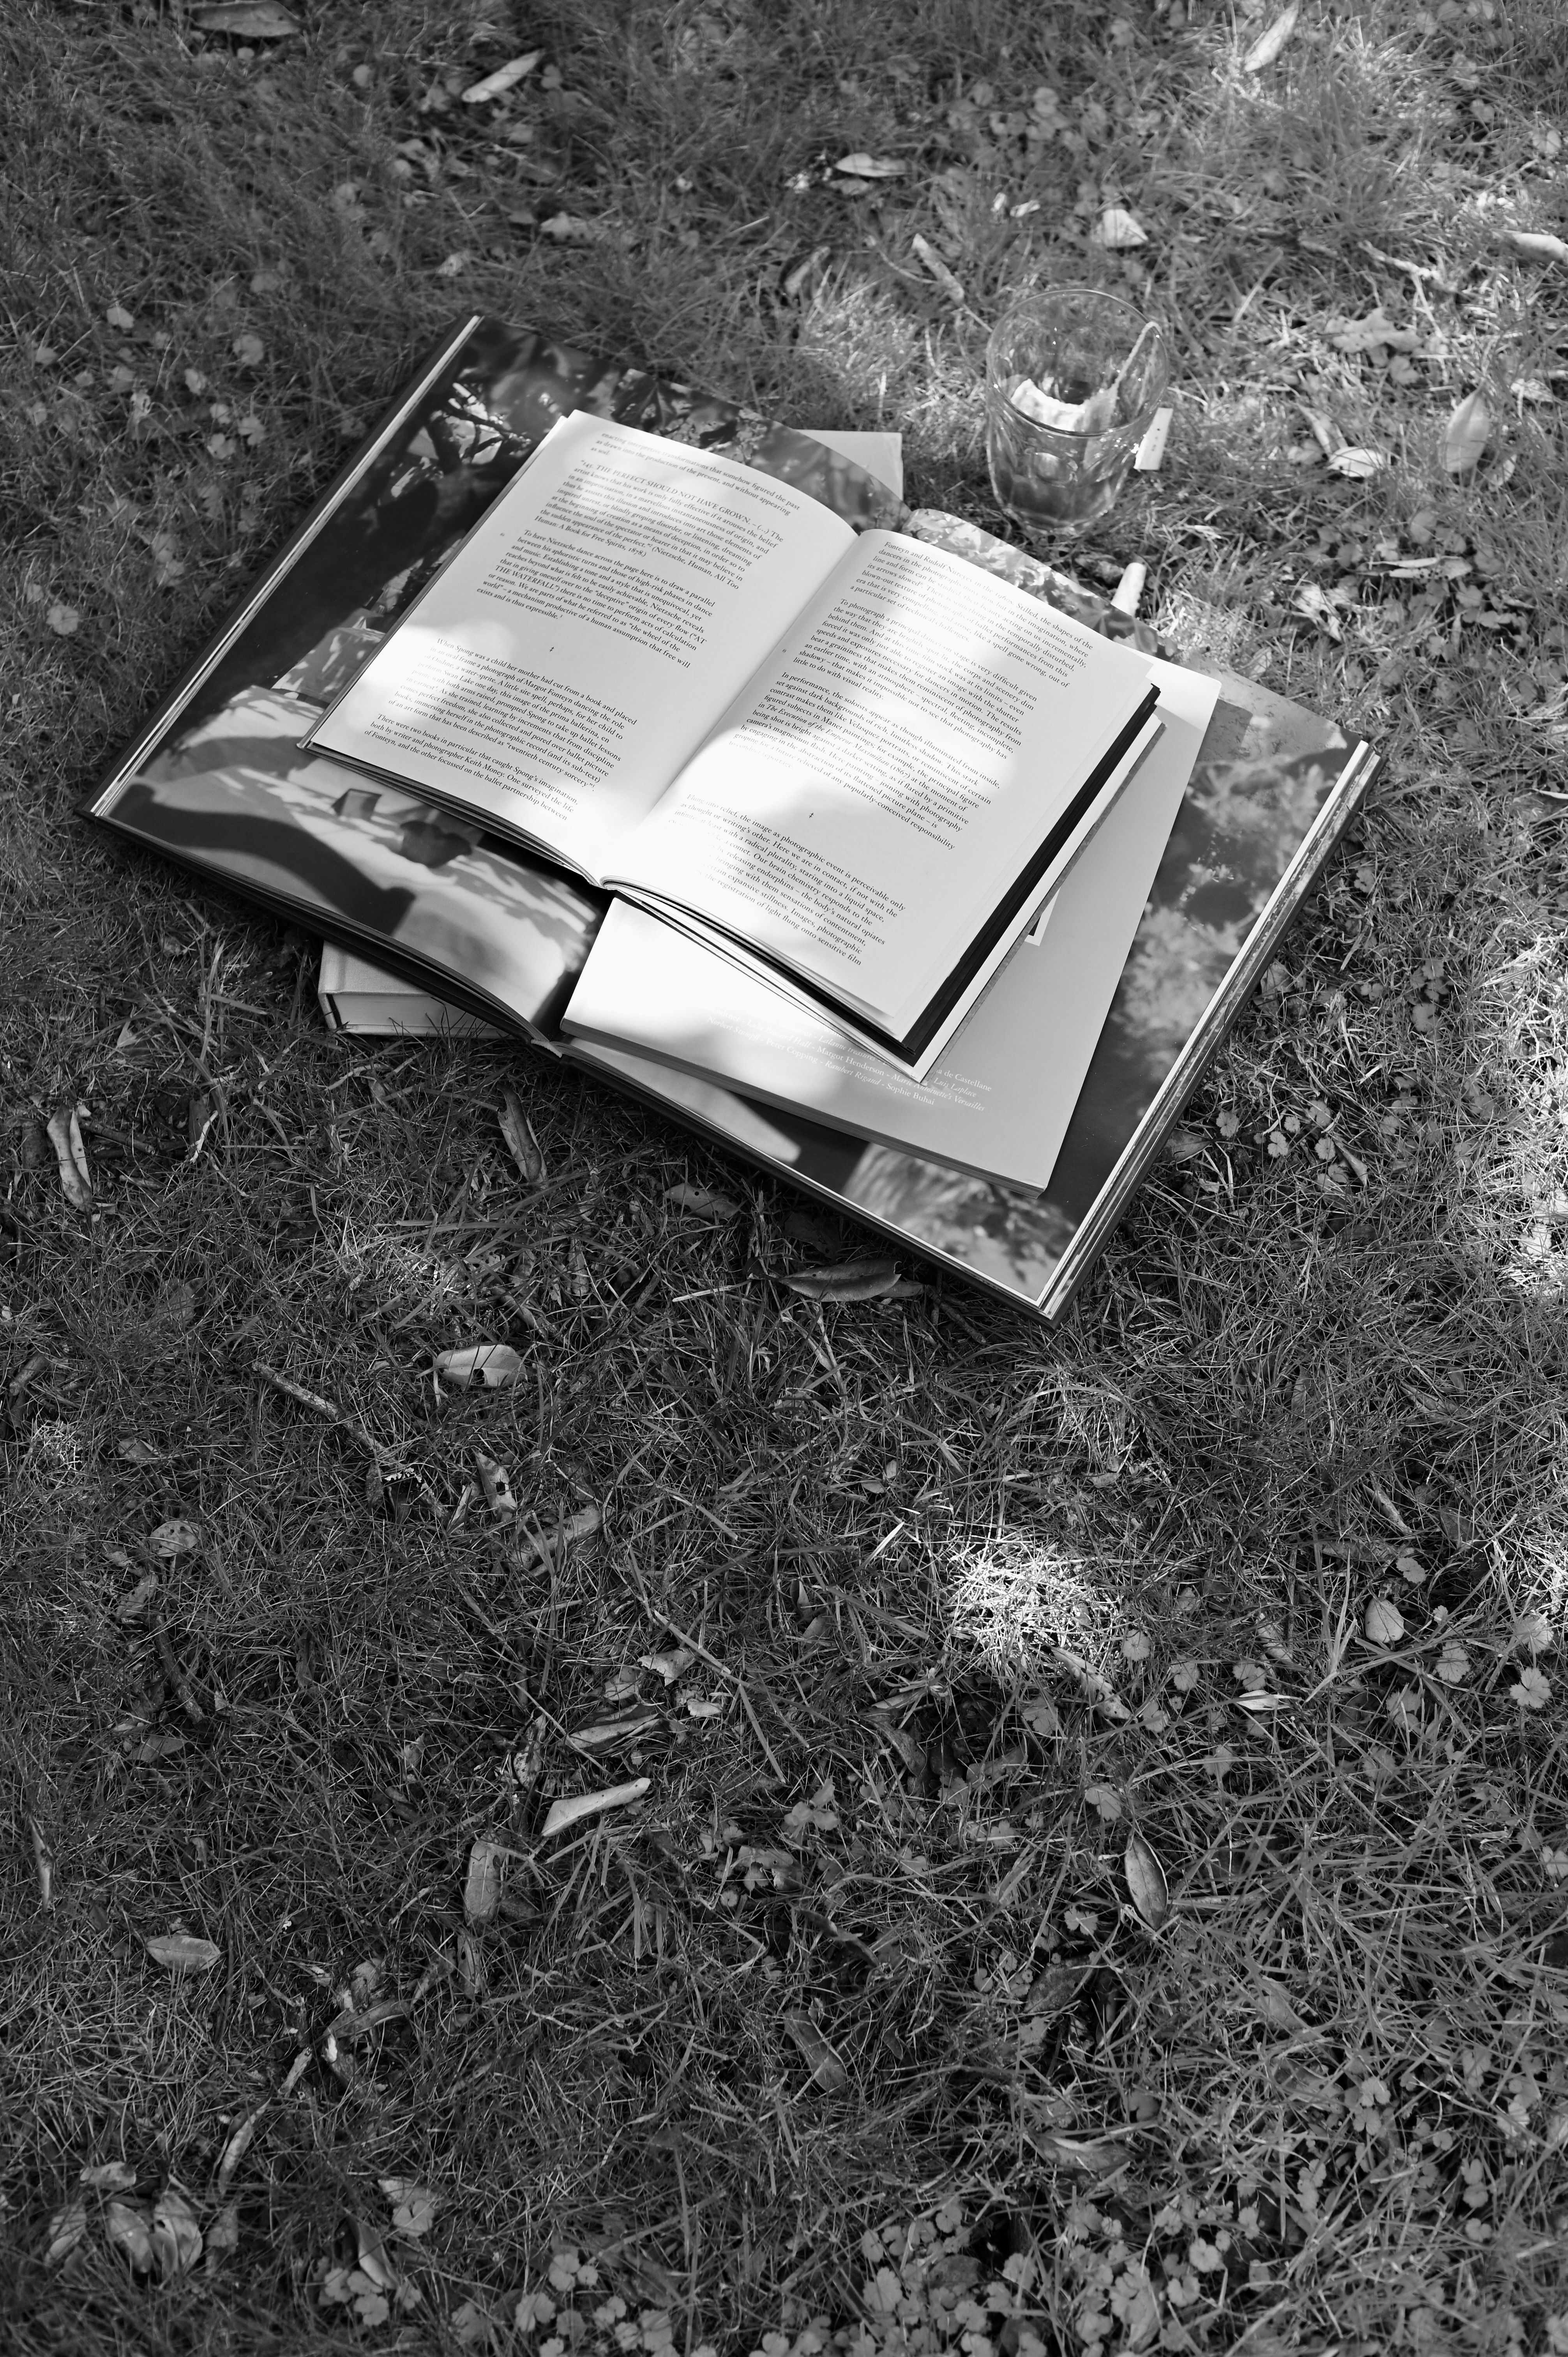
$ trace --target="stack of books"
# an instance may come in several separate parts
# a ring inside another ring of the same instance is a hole
[[[322,1005],[343,1029],[478,1028],[518,1038],[656,1103],[928,1255],[1052,1318],[1066,1307],[1348,821],[1376,765],[1369,748],[1251,683],[1172,661],[1148,632],[974,526],[904,506],[893,437],[807,436],[493,320],[470,319],[446,342],[89,805],[97,818],[323,932]]]

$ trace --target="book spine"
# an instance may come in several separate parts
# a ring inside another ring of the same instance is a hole
[[[1184,1107],[1214,1062],[1288,926],[1315,885],[1332,849],[1349,824],[1380,764],[1378,756],[1363,742],[1350,754],[1339,780],[1276,887],[1252,931],[1058,1262],[1035,1308],[1048,1323],[1058,1323],[1115,1229]]]

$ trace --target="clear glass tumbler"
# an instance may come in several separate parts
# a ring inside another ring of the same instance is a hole
[[[1030,533],[1071,540],[1109,511],[1122,490],[1138,447],[1169,382],[1169,350],[1164,329],[1118,296],[1091,287],[1067,285],[1021,296],[995,327],[989,339],[986,360],[986,450],[993,489],[1005,513]]]

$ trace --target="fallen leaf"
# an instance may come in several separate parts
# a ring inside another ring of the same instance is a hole
[[[209,1940],[184,1935],[169,1934],[156,1936],[145,1942],[146,1951],[153,1961],[177,1976],[206,1974],[220,1961],[221,1950]]]
[[[963,285],[929,240],[920,234],[915,234],[911,241],[912,248],[921,264],[952,301],[962,306],[966,298]]]
[[[1492,433],[1491,414],[1479,391],[1467,394],[1455,408],[1445,425],[1442,452],[1443,465],[1452,474],[1462,474],[1474,468],[1483,455]]]
[[[682,1182],[666,1190],[664,1200],[667,1204],[702,1215],[725,1220],[737,1216],[743,1207],[724,1194]]]
[[[134,2190],[136,2182],[136,2169],[123,2158],[82,2168],[79,2173],[79,2183],[92,2190],[119,2191]]]
[[[1147,233],[1131,212],[1120,206],[1110,206],[1102,211],[1090,233],[1091,242],[1108,251],[1130,250],[1149,243]]]
[[[437,1378],[455,1390],[467,1390],[477,1382],[485,1389],[499,1389],[514,1383],[523,1363],[519,1353],[510,1346],[499,1343],[482,1343],[438,1353],[434,1364]]]
[[[1510,1697],[1523,1707],[1531,1710],[1543,1709],[1551,1698],[1552,1688],[1549,1679],[1538,1667],[1529,1666],[1521,1672],[1519,1681],[1508,1690]]]
[[[849,2074],[840,2057],[805,2014],[794,2010],[784,2013],[784,2023],[808,2066],[811,2081],[827,2089],[836,2089],[847,2083]]]
[[[81,2243],[87,2228],[87,2206],[84,2199],[78,2197],[57,2212],[50,2219],[43,2256],[43,2263],[48,2268],[60,2265]]]
[[[1528,259],[1543,262],[1554,261],[1568,263],[1568,241],[1549,232],[1506,229],[1501,233],[1506,242],[1520,254]]]
[[[160,1580],[156,1572],[147,1571],[130,1591],[115,1604],[115,1617],[123,1623],[129,1623],[140,1618],[159,1589]]]
[[[395,2231],[407,2237],[417,2238],[428,2233],[433,2222],[439,2198],[435,2193],[413,2180],[394,2177],[379,2179],[381,2191],[393,2205],[392,2224]]]
[[[581,1794],[553,1802],[543,1823],[541,1838],[547,1840],[590,1816],[633,1803],[642,1798],[650,1788],[650,1780],[644,1776],[596,1793]]]
[[[602,1520],[599,1507],[590,1504],[569,1517],[560,1528],[559,1538],[564,1547],[598,1531]],[[520,1550],[514,1558],[517,1567],[526,1570],[535,1560],[542,1560],[555,1552],[558,1533],[552,1527],[546,1532],[542,1543],[534,1540]]]
[[[557,2313],[556,2305],[547,2291],[522,2294],[517,2302],[513,2314],[513,2324],[517,2331],[525,2335],[532,2333],[538,2325],[549,2323]]]
[[[473,255],[469,250],[460,250],[446,255],[437,266],[437,274],[447,277],[456,277],[461,275],[472,266]]]
[[[192,1523],[183,1518],[174,1518],[160,1524],[150,1534],[149,1545],[160,1560],[170,1561],[199,1550],[201,1544],[200,1534]]]
[[[1305,580],[1294,591],[1292,600],[1292,610],[1320,626],[1335,642],[1342,641],[1342,633],[1336,609],[1326,592],[1316,583]]]
[[[1405,1632],[1405,1623],[1397,1607],[1390,1599],[1379,1598],[1368,1606],[1365,1620],[1365,1632],[1369,1642],[1383,1647],[1390,1647],[1397,1643]]]
[[[1541,1612],[1530,1612],[1520,1620],[1514,1631],[1511,1642],[1513,1650],[1527,1651],[1533,1656],[1552,1649],[1554,1641],[1554,1633],[1550,1620]]]
[[[524,1179],[534,1186],[543,1181],[546,1172],[544,1158],[515,1091],[507,1088],[498,1120],[503,1139]]]
[[[594,1722],[572,1733],[568,1738],[574,1749],[585,1753],[609,1749],[642,1735],[660,1724],[662,1713],[650,1704],[611,1719]]]
[[[723,1715],[725,1705],[721,1697],[708,1697],[686,1696],[684,1706],[689,1716],[697,1720],[708,1720]]]
[[[1157,1855],[1146,1838],[1135,1828],[1129,1832],[1123,1864],[1129,1892],[1139,1916],[1152,1931],[1158,1931],[1169,1917],[1170,1904],[1167,1878]]]
[[[1076,2001],[1088,1981],[1089,1972],[1084,1966],[1065,1964],[1049,1966],[1042,1972],[1030,1989],[1027,2004],[1028,2014],[1049,2018],[1063,2011]]]
[[[479,1837],[473,1842],[469,1854],[464,1896],[464,1912],[470,1924],[485,1924],[493,1920],[499,1906],[502,1885],[505,1854],[503,1846],[492,1838]]]
[[[507,1471],[499,1462],[484,1452],[476,1449],[474,1460],[487,1507],[491,1512],[504,1519],[516,1517],[517,1503]]]
[[[150,2273],[154,2264],[154,2251],[148,2219],[145,2212],[121,2201],[112,2200],[107,2206],[104,2217],[104,2230],[111,2245],[119,2251],[135,2273]]]
[[[1241,1694],[1234,1697],[1237,1706],[1254,1717],[1261,1717],[1287,1707],[1292,1697],[1277,1693],[1254,1690]]]
[[[1261,2013],[1270,2026],[1287,2034],[1296,2034],[1306,2027],[1293,2007],[1283,1985],[1260,1972],[1253,1975],[1252,1984]]]
[[[190,22],[199,30],[226,34],[242,40],[283,38],[301,30],[300,22],[279,0],[212,0],[212,4],[196,8]]]
[[[75,1209],[85,1209],[91,1203],[93,1189],[77,1111],[54,1114],[47,1122],[47,1134],[55,1149],[62,1191]],[[73,615],[70,627],[73,630],[77,626]]]
[[[1084,1799],[1094,1807],[1103,1822],[1115,1824],[1122,1815],[1122,1802],[1113,1787],[1103,1783],[1091,1783],[1084,1787]]]
[[[867,153],[857,151],[838,160],[833,167],[837,172],[867,180],[886,180],[903,176],[907,167],[897,160],[875,157]]]
[[[128,333],[134,329],[135,323],[134,316],[121,305],[116,304],[109,307],[105,314],[107,324],[124,333]]]
[[[1456,1640],[1449,1639],[1444,1643],[1434,1665],[1436,1676],[1444,1684],[1458,1684],[1466,1682],[1471,1670],[1470,1657],[1465,1646]]]
[[[1327,459],[1328,470],[1351,480],[1368,480],[1389,465],[1386,455],[1373,448],[1357,446],[1340,448]]]
[[[202,2253],[203,2237],[195,2214],[182,2191],[173,2185],[166,2187],[155,2202],[152,2219],[152,2247],[161,2275],[166,2278],[189,2271]]]
[[[264,355],[265,347],[261,337],[252,332],[246,332],[234,339],[231,348],[235,359],[244,367],[252,368],[259,364]]]
[[[692,1667],[698,1656],[689,1648],[678,1647],[668,1652],[650,1653],[639,1657],[639,1666],[659,1675],[666,1686],[672,1684]]]
[[[535,49],[510,59],[461,92],[462,102],[470,105],[486,103],[506,93],[533,71],[544,56],[543,49]]]
[[[559,242],[586,242],[596,241],[600,233],[597,223],[585,218],[574,216],[564,210],[539,224],[541,233]]]
[[[1274,20],[1251,47],[1242,59],[1242,70],[1250,75],[1261,72],[1276,60],[1291,38],[1300,16],[1300,0],[1291,0],[1291,4]]]
[[[878,1298],[891,1292],[898,1280],[897,1264],[888,1257],[853,1261],[832,1268],[807,1270],[783,1275],[780,1280],[788,1289],[806,1297],[824,1301],[856,1301]]]
[[[56,634],[65,637],[75,634],[80,626],[80,614],[75,608],[62,602],[57,601],[48,606],[46,616],[47,624]]]

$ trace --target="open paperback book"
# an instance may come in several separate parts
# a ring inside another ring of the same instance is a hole
[[[726,404],[494,319],[469,319],[447,337],[93,794],[87,810],[124,840],[304,926],[368,965],[350,979],[395,978],[405,1017],[444,1027],[454,1006],[533,1047],[545,1083],[566,1064],[702,1134],[904,1249],[1049,1318],[1060,1316],[1110,1235],[1352,815],[1376,764],[1368,748],[1254,682],[1225,674],[1185,791],[1163,768],[1200,722],[1166,704],[1166,735],[1128,787],[1069,879],[1036,943],[1025,942],[941,1060],[937,1094],[956,1071],[940,1136],[927,1095],[883,1058],[843,1056],[837,1071],[803,1050],[791,1009],[781,1047],[721,1026],[707,1042],[666,1036],[655,1055],[567,1037],[561,1026],[605,920],[607,894],[453,808],[300,749],[298,741],[561,415],[576,407],[733,457],[808,491],[854,529],[927,542],[1148,658],[1162,653],[1154,634],[1015,549],[951,517],[908,511],[892,490],[839,452]],[[789,1056],[789,1065],[751,1063],[731,1084],[662,1060],[694,1044],[737,1057]],[[352,1012],[371,1017],[380,992],[367,986]],[[1008,1023],[988,1035],[993,1001]]]
[[[942,549],[881,530],[858,533],[818,499],[743,464],[580,412],[561,423],[307,735],[309,748],[416,792],[667,917],[802,1006],[813,1003],[874,1049],[923,1075],[1078,854],[1159,732],[1147,662]]]

